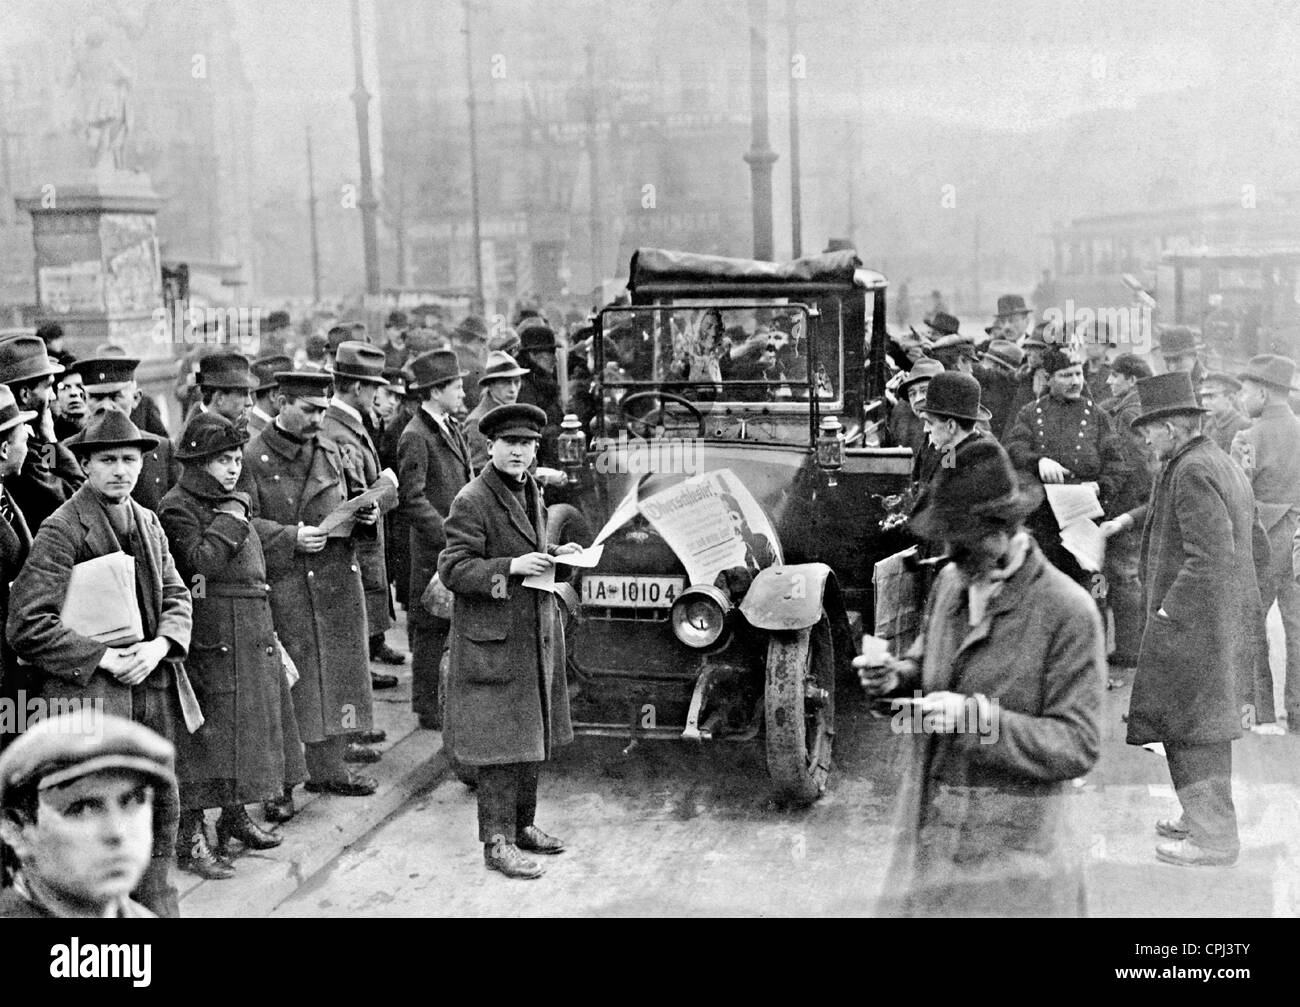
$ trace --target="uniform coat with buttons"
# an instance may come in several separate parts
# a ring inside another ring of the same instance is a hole
[[[523,577],[508,573],[512,558],[529,552],[555,552],[546,540],[546,511],[539,488],[531,475],[526,477],[523,505],[491,464],[454,499],[446,525],[447,545],[440,557],[437,573],[454,595],[444,741],[456,758],[469,765],[488,765],[547,760],[556,746],[572,741],[562,616],[554,594],[522,586]]]
[[[372,488],[378,485],[392,486],[385,480],[380,480],[381,464],[376,446],[362,421],[332,402],[321,421],[320,435],[333,441],[339,448],[354,485]],[[376,526],[377,533],[374,539],[358,539],[357,552],[366,596],[367,632],[371,637],[384,633],[392,625],[392,610],[385,555],[384,524],[382,520]],[[391,511],[399,504],[395,485],[380,501],[381,515]]]
[[[247,519],[248,501],[246,494],[226,492],[197,462],[186,467],[179,484],[166,494],[158,512],[180,575],[191,588],[193,601],[193,633],[186,666],[206,720],[195,734],[178,736],[177,745],[185,771],[179,782],[183,807],[205,808],[247,803],[279,796],[286,780],[299,781],[307,778],[289,688],[276,642],[264,559],[258,536]],[[216,509],[232,502],[242,511],[242,517]],[[286,754],[297,760],[286,769]]]
[[[320,553],[298,553],[296,546],[298,524],[316,526],[347,498],[346,468],[337,446],[316,434],[299,443],[272,424],[246,446],[239,488],[250,496],[250,512],[264,551],[275,629],[301,675],[292,692],[301,739],[310,744],[372,728],[372,699],[365,618],[365,597],[351,527],[345,522],[346,536],[331,537]]]

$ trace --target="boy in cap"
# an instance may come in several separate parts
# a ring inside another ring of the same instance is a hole
[[[41,720],[0,755],[0,835],[4,877],[0,877],[0,918],[150,918],[156,914],[130,897],[156,853],[155,831],[166,831],[158,813],[175,800],[174,750],[171,744],[152,730],[120,717],[79,711]]]

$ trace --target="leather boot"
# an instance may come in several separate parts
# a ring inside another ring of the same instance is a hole
[[[224,807],[216,825],[216,831],[218,847],[228,852],[232,838],[241,842],[249,849],[262,850],[278,847],[283,839],[278,832],[265,830],[256,824],[248,815],[246,808],[242,804]]]
[[[216,856],[208,844],[202,811],[184,811],[181,816],[178,829],[177,864],[179,868],[209,880],[219,880],[232,878],[235,872],[233,866]]]
[[[263,812],[267,820],[274,823],[283,823],[292,819],[296,813],[293,796],[293,787],[286,787],[281,797],[276,799],[263,802]]]
[[[491,870],[496,870],[511,878],[535,880],[544,874],[544,870],[539,863],[523,855],[516,845],[507,842],[503,835],[494,835],[484,848],[485,865]]]

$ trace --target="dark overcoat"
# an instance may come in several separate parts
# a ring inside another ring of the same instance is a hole
[[[463,436],[454,430],[450,436],[426,410],[420,409],[412,418],[400,437],[398,446],[400,510],[409,525],[410,569],[408,619],[428,626],[434,619],[418,601],[438,568],[438,558],[445,544],[444,523],[456,495],[473,477],[469,449]]]
[[[273,618],[278,635],[301,675],[291,694],[302,740],[311,743],[372,728],[372,700],[363,586],[352,536],[355,530],[345,523],[319,553],[298,553],[296,547],[298,525],[316,526],[347,498],[346,471],[337,446],[316,434],[299,443],[272,424],[247,445],[239,488],[250,496],[250,511],[265,554]]]
[[[1141,643],[1128,716],[1127,740],[1131,745],[1157,742],[1208,744],[1232,740],[1242,735],[1238,675],[1253,676],[1257,654],[1257,627],[1262,621],[1252,533],[1255,517],[1252,490],[1242,470],[1208,438],[1198,434],[1169,458],[1157,480],[1149,505],[1136,513],[1144,515],[1140,560],[1146,626]]]
[[[34,535],[45,519],[70,498],[85,481],[84,473],[72,452],[63,444],[44,441],[38,432],[29,438],[27,455],[20,472],[6,477],[5,484],[14,501],[22,512],[30,530]]]
[[[1100,717],[1106,665],[1104,636],[1098,612],[1086,591],[1048,563],[1032,540],[1022,565],[988,602],[982,621],[971,627],[966,577],[951,563],[942,570],[928,600],[922,632],[908,655],[919,661],[919,679],[903,683],[903,696],[945,690],[998,702],[985,731],[944,734],[916,730],[909,711],[896,714],[896,734],[909,746],[899,793],[893,858],[879,911],[885,915],[1009,916],[1076,915],[1081,910],[1082,861],[1070,820],[1071,781],[1091,770],[1100,752]]]
[[[361,420],[332,402],[321,422],[320,435],[333,441],[339,448],[354,484],[368,489],[380,484],[381,464],[376,446]],[[392,624],[392,609],[385,554],[384,523],[382,519],[376,526],[376,536],[372,539],[358,539],[356,545],[365,594],[368,635],[372,637],[384,633]],[[398,505],[397,487],[393,487],[380,501],[381,516],[391,511]],[[385,479],[382,485],[391,485]]]
[[[546,510],[535,480],[527,475],[523,506],[491,465],[456,496],[446,523],[447,545],[437,565],[440,578],[455,595],[451,627],[449,676],[443,741],[458,760],[470,765],[484,765],[547,760],[556,745],[566,744],[574,738],[570,721],[562,614],[554,594],[522,586],[523,577],[508,573],[512,558],[531,552],[555,552],[546,540]]]
[[[199,731],[177,738],[185,773],[180,782],[182,805],[190,809],[247,803],[279,796],[286,779],[305,779],[306,773],[292,711],[292,700],[275,636],[265,564],[259,540],[248,519],[248,496],[227,492],[206,472],[197,466],[186,467],[180,483],[164,496],[159,513],[179,573],[191,589],[193,604],[193,634],[186,666],[206,719]],[[231,500],[241,509],[241,517],[216,508]],[[286,753],[296,753],[297,759],[286,775]],[[292,731],[286,746],[285,729]]]
[[[403,507],[399,506],[386,515],[385,539],[387,571],[398,603],[405,606],[408,602],[410,579],[410,528],[407,516]],[[399,438],[415,412],[415,405],[404,399],[399,405],[393,417],[383,425],[376,441],[382,468],[391,468],[395,472],[399,471],[398,448]]]
[[[0,484],[0,549],[0,625],[4,624],[9,613],[10,585],[25,562],[32,542],[32,537],[22,514],[6,490]],[[7,638],[0,639],[0,697],[17,701],[19,691],[27,687]],[[0,736],[0,748],[13,736]]]
[[[1290,558],[1293,539],[1300,524],[1300,420],[1285,403],[1269,403],[1242,436],[1253,447],[1254,465],[1249,478],[1260,520],[1267,535],[1272,559],[1271,572],[1274,577],[1288,577],[1292,574]]]
[[[180,476],[180,467],[174,456],[173,446],[169,440],[163,439],[154,449],[143,453],[143,460],[140,474],[132,494],[134,500],[152,511],[157,512],[163,498],[176,483]]]

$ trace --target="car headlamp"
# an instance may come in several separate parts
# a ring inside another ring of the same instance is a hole
[[[726,625],[726,616],[732,607],[730,600],[722,591],[711,585],[695,585],[684,590],[674,602],[671,612],[671,622],[674,633],[681,642],[693,648],[705,648],[715,644],[722,635]]]

